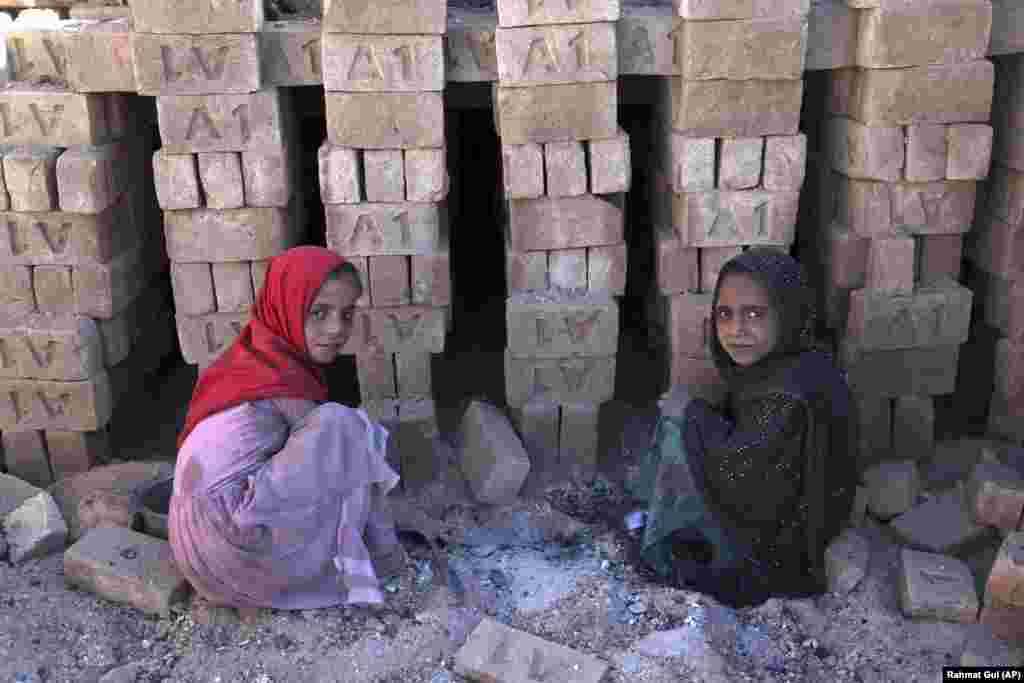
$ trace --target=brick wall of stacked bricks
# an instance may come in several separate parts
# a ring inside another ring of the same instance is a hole
[[[445,83],[490,82],[501,160],[503,206],[492,227],[504,234],[508,335],[504,359],[507,403],[530,450],[580,473],[594,472],[600,407],[614,396],[622,294],[628,277],[649,279],[648,314],[670,352],[659,386],[685,381],[711,397],[723,388],[707,349],[711,292],[722,264],[748,245],[796,246],[817,277],[822,311],[857,398],[862,464],[911,469],[934,452],[936,396],[950,396],[965,373],[990,379],[986,391],[959,398],[986,403],[989,430],[1019,443],[1024,437],[1024,265],[1024,134],[1024,12],[1014,0],[680,0],[672,6],[621,6],[617,0],[497,0],[495,12],[449,9],[443,0],[386,0],[357,6],[326,0],[319,20],[267,21],[261,0],[136,0],[130,7],[75,6],[56,0],[57,14],[0,0],[6,60],[0,67],[0,228],[0,418],[4,469],[39,484],[89,468],[106,450],[111,413],[177,338],[186,361],[204,368],[230,343],[246,320],[271,257],[292,246],[321,240],[305,232],[309,215],[324,211],[327,245],[355,262],[366,285],[347,352],[355,356],[363,407],[394,430],[394,466],[423,480],[436,469],[431,441],[436,429],[431,355],[443,352],[453,296],[446,201],[449,183]],[[979,525],[1000,528],[1008,537],[988,576],[981,618],[1005,633],[1019,633],[1024,604],[1015,588],[1024,578],[1018,545],[1024,486],[990,462],[976,472],[954,507]],[[300,181],[300,140],[291,86],[323,86],[327,136],[318,152],[321,206],[309,206]],[[632,140],[620,126],[619,84],[645,75],[650,139]],[[626,226],[633,167],[645,168],[651,226]],[[801,131],[808,70],[825,72],[824,119]],[[651,233],[654,273],[629,271],[626,240]],[[800,215],[800,193],[809,178],[816,190]],[[158,283],[168,269],[174,309]]]

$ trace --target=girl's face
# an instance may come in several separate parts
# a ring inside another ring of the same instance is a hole
[[[343,275],[325,280],[307,313],[304,326],[306,344],[309,355],[315,363],[325,365],[335,361],[348,340],[352,330],[354,314],[354,304],[362,292],[351,277]]]
[[[778,316],[767,290],[752,277],[744,273],[732,273],[727,275],[721,284],[717,306],[713,313],[718,339],[724,349],[737,365],[746,367],[752,365],[768,355],[778,342],[779,332]]]

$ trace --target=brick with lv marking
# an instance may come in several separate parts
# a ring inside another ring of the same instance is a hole
[[[973,578],[967,565],[955,558],[931,553],[925,553],[904,548],[901,552],[900,601],[902,611],[909,617],[938,619],[946,621],[969,623],[976,621],[979,606]]]
[[[131,218],[126,200],[122,199],[119,203],[97,214],[78,214],[59,212],[24,213],[14,212],[0,212],[0,263],[22,264],[79,265],[89,263],[109,263],[111,259],[136,245],[139,239],[138,230]]]
[[[742,245],[770,245],[785,246],[794,242],[798,197],[798,192],[769,192],[753,190],[732,192],[718,191],[679,194],[673,196],[673,224],[683,244],[693,247],[720,247]]]
[[[681,21],[675,29],[676,53],[680,76],[688,80],[730,79],[739,81],[752,79],[789,80],[801,78],[807,41],[808,23],[805,16],[792,15],[751,20],[736,20],[708,22]]]
[[[249,311],[235,313],[215,313],[198,316],[176,314],[176,323],[182,354],[187,363],[206,366],[215,360],[239,334],[250,316]]]
[[[277,88],[246,94],[188,95],[161,95],[157,97],[157,110],[163,149],[166,153],[211,152],[220,151],[240,151],[284,144],[281,96]]]
[[[223,93],[248,93],[258,91],[261,86],[258,35],[242,33],[209,35],[176,35],[133,32],[132,39],[135,77],[139,94],[147,95],[203,95]]]
[[[375,2],[367,0],[327,0],[323,5],[322,26],[324,33],[383,34],[430,34],[437,35],[445,33],[447,4],[442,0],[379,0]]]
[[[360,255],[365,256],[431,254],[440,246],[440,225],[443,218],[438,203],[402,203],[360,204],[339,204],[326,206],[326,238],[328,247],[344,255]]]
[[[499,28],[496,32],[496,41],[499,81],[503,86],[533,86],[538,85],[612,81],[618,77],[618,58],[615,29],[611,23],[590,23],[584,24],[534,26],[516,28]]]
[[[9,67],[12,81],[26,81],[47,78],[59,81],[66,79],[68,68],[68,35],[58,21],[42,25],[30,25],[16,20],[5,32]]]
[[[509,204],[510,223],[509,228],[511,246],[522,251],[557,249],[615,244],[623,242],[624,216],[618,200],[610,201],[603,197],[584,195],[579,197],[544,198],[511,200]]]
[[[615,22],[620,18],[621,10],[619,0],[581,0],[577,3],[566,0],[502,0],[497,5],[499,27],[509,27],[560,24],[575,24],[605,22]]]
[[[441,35],[355,35],[343,33],[323,33],[324,90],[354,92],[395,92],[440,91],[444,86],[444,59]]]
[[[73,22],[64,25],[67,59],[65,77],[71,89],[77,92],[136,92],[136,86],[131,45],[131,18],[127,17]]]
[[[115,204],[135,180],[129,176],[129,164],[132,158],[127,147],[122,143],[112,143],[108,145],[70,148],[64,151],[57,160],[56,177],[60,209],[65,212],[98,213]]]
[[[107,115],[104,99],[107,95],[81,94],[61,90],[50,86],[10,85],[0,91],[0,144],[35,144],[65,147],[78,145],[99,144],[107,141],[112,134]]]
[[[132,7],[134,30],[141,33],[182,34],[223,34],[260,33],[264,24],[264,12],[262,3],[257,0],[240,0],[230,3],[223,3],[212,0],[186,0],[182,1],[156,0],[143,0]]]
[[[972,291],[952,281],[917,288],[913,293],[895,294],[869,289],[857,290],[851,293],[846,333],[863,349],[891,349],[933,346],[966,343],[968,336],[973,298]]]
[[[0,377],[68,381],[88,379],[104,368],[104,351],[100,334],[95,321],[81,316],[33,314],[3,314],[0,318]]]
[[[876,8],[862,12],[859,21],[857,65],[868,68],[888,68],[935,64],[967,62],[985,57],[992,24],[992,4],[987,0],[947,0]]]
[[[580,298],[572,297],[556,303],[534,303],[529,295],[514,296],[509,298],[506,306],[508,329],[508,349],[517,356],[524,356],[536,358],[560,357],[572,354],[580,355],[601,356],[613,354],[617,348],[619,325],[618,304],[609,295],[591,294]]]
[[[618,99],[616,81],[609,81],[525,87],[497,87],[496,92],[496,117],[499,134],[505,144],[539,143],[614,137],[619,132],[616,116]]]
[[[267,24],[259,37],[260,57],[264,87],[287,87],[322,84],[323,80],[321,35],[322,31],[319,22],[296,20],[294,21],[277,21]]]
[[[206,209],[179,211],[164,212],[164,229],[168,256],[172,261],[195,262],[249,261],[269,258],[298,243],[298,236],[285,208],[242,208],[218,211]]]
[[[111,387],[106,371],[100,371],[87,380],[72,382],[8,378],[0,379],[0,427],[4,430],[21,431],[33,429],[54,429],[72,431],[88,431],[100,429],[109,421],[113,406]]]
[[[515,356],[511,350],[506,350],[505,359],[506,397],[509,405],[514,408],[521,406],[532,398],[542,395],[558,403],[581,402],[602,402],[611,399],[614,392],[615,376],[615,356],[578,356],[562,358],[536,358]]]
[[[677,78],[670,78],[675,103],[672,127],[676,132],[695,137],[751,137],[773,135],[793,135],[798,132],[802,90],[802,80],[753,80],[735,81],[729,80],[687,81]]]
[[[32,145],[14,148],[3,156],[4,177],[9,196],[11,209],[18,212],[37,212],[52,211],[58,209],[57,161],[63,150],[56,148]]]
[[[959,234],[969,230],[973,220],[978,185],[972,181],[944,181],[929,183],[885,183],[843,178],[839,184],[837,206],[838,219],[859,235],[870,237],[887,234],[895,230],[904,230],[912,234]]]
[[[343,350],[344,355],[380,351],[392,353],[409,352],[441,353],[443,349],[447,323],[447,312],[445,307],[407,306],[361,309],[356,314],[351,337]]]
[[[402,149],[444,147],[443,95],[439,92],[326,92],[325,96],[328,140],[335,145],[367,149]]]
[[[674,22],[672,8],[665,6],[632,6],[627,14],[623,15],[616,23],[619,58],[619,74],[624,75],[658,75],[663,76],[678,75],[679,71],[674,58]]]

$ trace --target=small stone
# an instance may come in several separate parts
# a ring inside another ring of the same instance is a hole
[[[19,507],[26,501],[40,493],[40,489],[17,477],[11,475],[0,473],[0,520],[10,512]]]
[[[4,520],[3,526],[10,553],[10,561],[14,564],[33,558],[40,557],[63,550],[67,537],[67,526],[52,496],[45,492],[40,492],[9,513]]]

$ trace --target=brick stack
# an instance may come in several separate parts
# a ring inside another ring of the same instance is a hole
[[[1024,62],[1019,54],[996,58],[996,78],[994,110],[995,142],[992,167],[985,200],[978,209],[974,235],[967,255],[974,268],[969,283],[975,294],[978,308],[971,349],[987,365],[976,369],[987,378],[993,378],[993,369],[988,365],[994,358],[994,388],[988,414],[989,431],[1019,442],[1024,441],[1024,320],[1024,255],[1018,246],[1024,223],[1024,145],[1021,134],[1024,118]]]
[[[801,106],[803,58],[807,40],[807,2],[706,3],[681,0],[676,2],[675,61],[680,76],[660,81],[653,129],[656,171],[650,199],[655,232],[655,290],[649,300],[656,335],[666,336],[670,349],[666,384],[686,384],[714,397],[722,387],[709,353],[710,307],[720,268],[746,246],[767,245],[787,250],[794,240],[799,194],[805,175],[806,137],[798,132]]]
[[[327,139],[319,151],[321,195],[326,209],[326,246],[355,261],[366,285],[347,352],[355,355],[363,407],[393,431],[397,466],[407,484],[432,478],[436,466],[431,441],[437,428],[431,378],[431,355],[443,351],[450,308],[451,282],[445,204],[448,188],[443,101],[444,65],[443,39],[447,13],[445,0],[393,0],[358,7],[328,0],[323,9],[323,77],[326,94]]]
[[[257,36],[263,25],[263,7],[260,0],[245,0],[227,5],[199,0],[185,3],[151,0],[133,4],[134,30],[132,44],[137,89],[141,94],[155,95],[162,146],[152,157],[158,200],[164,212],[164,232],[171,270],[178,336],[185,362],[207,367],[236,336],[246,321],[270,257],[301,242],[304,229],[301,200],[294,191],[294,168],[288,100],[281,89],[263,87]]]
[[[967,339],[972,303],[971,291],[958,284],[963,236],[971,226],[978,180],[987,175],[992,139],[989,117],[993,91],[993,65],[984,59],[989,39],[992,6],[988,0],[920,0],[857,10],[856,67],[831,72],[820,162],[824,180],[815,233],[802,238],[815,245],[822,262],[825,317],[839,336],[839,355],[859,404],[863,465],[889,457],[916,459],[930,457],[934,443],[934,396],[954,392],[959,348]],[[865,3],[849,0],[850,7],[863,7]]]
[[[546,462],[534,463],[549,471],[556,469],[586,478],[596,469],[599,407],[613,395],[619,328],[618,297],[624,293],[626,266],[623,205],[631,178],[628,136],[618,127],[616,22],[621,11],[617,0],[539,3],[528,0],[499,0],[496,40],[498,83],[494,90],[496,122],[502,146],[508,300],[506,309],[508,337],[505,359],[506,398],[524,438]]]
[[[55,20],[15,21],[5,32],[12,80],[0,90],[0,139],[3,174],[0,203],[6,233],[0,251],[0,392],[5,398],[1,420],[5,469],[39,486],[89,468],[108,451],[110,419],[116,404],[141,388],[141,378],[169,351],[170,311],[158,278],[165,266],[158,232],[153,228],[152,180],[143,154],[153,143],[153,126],[132,96],[96,91],[133,89],[130,61],[110,60],[113,42],[128,40],[126,24],[60,22]],[[99,25],[110,41],[92,41]],[[80,61],[91,59],[94,67],[85,69]]]

